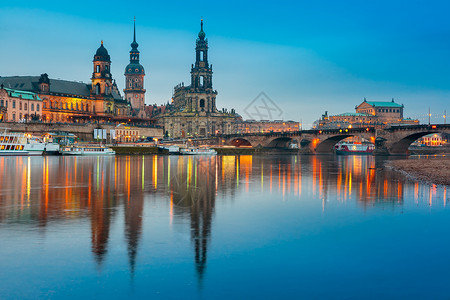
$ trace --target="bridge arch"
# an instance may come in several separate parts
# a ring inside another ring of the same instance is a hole
[[[410,134],[395,142],[390,146],[389,153],[394,154],[407,154],[409,146],[415,141],[426,135],[430,134],[441,133],[438,131],[428,131],[424,132],[421,132]]]
[[[355,136],[350,134],[345,134],[347,135],[340,135],[332,136],[322,141],[313,141],[313,145],[316,144],[315,148],[315,152],[320,154],[321,153],[325,154],[328,153],[333,153],[334,151],[334,146],[340,141],[349,137]]]
[[[236,138],[234,139],[233,139],[228,143],[232,146],[239,147],[243,146],[247,147],[251,147],[252,145],[250,141],[244,138]]]
[[[279,137],[274,139],[267,144],[267,147],[272,148],[288,148],[292,140],[293,142],[293,138],[289,137]]]

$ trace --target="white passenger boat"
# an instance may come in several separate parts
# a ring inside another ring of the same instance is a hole
[[[110,148],[100,145],[71,145],[69,146],[64,146],[60,149],[60,153],[63,155],[75,155],[86,156],[111,155],[115,155],[115,151],[114,151]]]
[[[188,148],[182,148],[179,150],[180,154],[185,155],[216,155],[217,153],[214,149],[208,148],[197,148],[192,147]]]
[[[345,142],[340,142],[335,146],[336,154],[343,155],[352,155],[350,154],[359,155],[372,154],[375,147],[373,144],[369,143],[365,143]]]
[[[4,131],[0,135],[0,155],[5,156],[17,156],[15,155],[24,156],[37,156],[42,155],[46,148],[47,143],[42,142],[42,140],[29,134],[8,132],[7,128],[4,128]]]

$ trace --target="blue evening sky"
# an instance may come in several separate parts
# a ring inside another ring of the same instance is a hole
[[[429,105],[435,122],[442,122],[444,109],[450,112],[449,100],[450,96],[450,1],[402,1],[398,0],[358,1],[222,1],[37,1],[1,1],[0,36],[0,76],[48,74],[52,78],[89,82],[92,72],[92,58],[102,39],[112,58],[112,73],[122,91],[124,84],[124,69],[128,62],[134,15],[137,20],[137,39],[141,53],[141,62],[146,71],[145,83],[147,104],[163,104],[171,98],[173,87],[181,82],[190,83],[190,66],[194,61],[194,47],[202,15],[210,48],[209,59],[214,71],[213,84],[218,91],[217,106],[235,109],[246,117],[243,110],[263,90],[283,112],[281,117],[286,120],[303,120],[304,127],[308,127],[326,110],[333,114],[352,112],[365,96],[368,100],[389,101],[393,98],[405,106],[405,115],[425,121]]]

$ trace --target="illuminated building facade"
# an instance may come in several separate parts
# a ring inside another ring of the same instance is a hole
[[[135,142],[139,140],[140,140],[140,133],[139,129],[140,128],[127,126],[120,125],[115,128],[116,136],[116,141],[119,142]]]
[[[130,106],[127,100],[122,98],[110,71],[111,60],[107,50],[103,45],[103,40],[101,45],[97,50],[94,56],[93,65],[93,71],[90,84],[79,82],[69,81],[57,79],[50,79],[46,73],[39,76],[22,76],[0,77],[0,84],[7,88],[36,93],[42,101],[42,108],[41,121],[55,123],[53,122],[67,123],[77,122],[81,123],[94,121],[105,122],[113,122],[128,121],[130,117]]]
[[[0,121],[7,122],[16,122],[26,120],[40,119],[42,112],[42,100],[36,93],[5,88],[2,84],[0,90]]]
[[[431,134],[427,135],[418,140],[418,143],[421,144],[428,146],[441,146],[445,145],[447,141],[444,139],[443,138],[441,134]]]
[[[356,113],[345,113],[334,115],[328,115],[328,112],[325,112],[321,119],[315,122],[314,127],[317,128],[327,128],[331,129],[336,128],[344,128],[373,126],[381,128],[385,127],[387,125],[397,124],[408,125],[415,125],[419,123],[419,121],[403,117],[403,113],[404,105],[401,105],[394,102],[394,98],[392,101],[367,101],[365,98],[363,102],[355,107]]]
[[[244,121],[240,121],[236,122],[236,127],[237,133],[257,133],[280,132],[292,132],[300,130],[299,122],[291,121],[273,120],[275,121],[263,120],[259,121],[253,120],[248,120]]]
[[[174,90],[173,102],[161,117],[167,136],[174,137],[208,136],[222,133],[227,134],[235,132],[235,122],[236,115],[233,110],[229,113],[225,110],[221,112],[216,108],[216,101],[217,91],[213,89],[212,82],[212,66],[208,61],[208,41],[203,30],[203,19],[201,22],[201,28],[196,41],[196,60],[191,69],[191,83],[188,87],[183,84],[177,85]]]

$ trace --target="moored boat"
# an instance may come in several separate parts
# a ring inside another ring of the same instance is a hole
[[[200,148],[191,147],[187,148],[182,148],[179,150],[180,154],[185,155],[216,155],[217,153],[214,149],[208,148]]]
[[[86,156],[107,155],[115,155],[115,151],[110,148],[106,147],[102,145],[69,145],[71,146],[66,146],[62,147],[59,151],[62,155],[71,155]]]
[[[42,140],[29,134],[22,133],[8,132],[8,128],[3,128],[4,130],[0,135],[0,155],[5,156],[37,156],[42,155],[45,149],[46,145]]]
[[[335,146],[336,154],[341,155],[365,155],[372,154],[375,147],[373,144],[369,143],[365,143],[345,142],[340,142]]]

